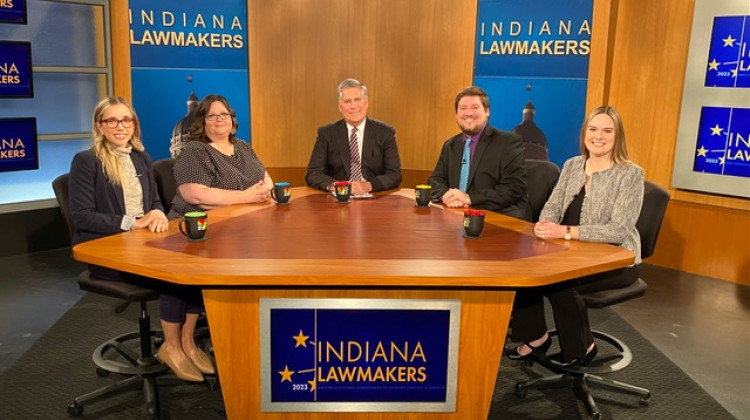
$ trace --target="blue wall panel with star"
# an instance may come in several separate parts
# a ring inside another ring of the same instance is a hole
[[[705,87],[731,87],[746,88],[750,87],[750,48],[747,47],[750,40],[750,16],[722,16],[714,18],[710,41],[708,69],[706,73]]]
[[[746,108],[712,107],[702,107],[698,136],[696,147],[696,155],[693,170],[699,172],[746,177],[750,177],[750,109]]]

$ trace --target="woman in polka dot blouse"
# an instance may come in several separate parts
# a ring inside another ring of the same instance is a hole
[[[222,95],[208,95],[203,100],[196,111],[195,119],[191,127],[191,141],[186,144],[174,165],[174,173],[179,193],[174,197],[169,215],[170,220],[187,212],[211,209],[232,204],[247,203],[263,203],[270,199],[270,190],[273,186],[272,179],[249,144],[237,138],[236,133],[238,126],[234,111]]]

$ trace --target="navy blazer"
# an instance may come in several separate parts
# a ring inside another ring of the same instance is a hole
[[[103,171],[103,167],[92,148],[78,153],[74,156],[71,166],[69,177],[70,210],[75,230],[72,240],[73,245],[94,239],[122,232],[121,225],[125,212],[124,196],[122,186],[111,184]],[[136,169],[143,191],[143,206],[144,214],[154,209],[164,210],[158,194],[154,176],[152,171],[150,158],[147,153],[133,150],[130,155]]]
[[[402,180],[401,165],[396,142],[394,128],[382,122],[368,118],[366,123],[362,145],[362,176],[371,183],[374,191],[388,190],[398,188]],[[350,180],[350,161],[348,131],[346,123],[343,119],[319,128],[317,138],[307,167],[306,182],[309,187],[325,190],[333,181]]]
[[[527,220],[531,219],[531,212],[526,193],[526,180],[525,151],[521,137],[515,134],[487,125],[480,136],[473,157],[470,162],[467,189],[473,208],[485,209]],[[438,200],[451,188],[458,188],[464,148],[464,134],[459,134],[447,140],[444,144],[435,168],[428,181],[432,188],[433,199]]]

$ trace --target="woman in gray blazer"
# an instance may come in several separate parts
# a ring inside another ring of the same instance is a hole
[[[615,244],[635,253],[634,265],[622,269],[584,277],[545,287],[521,289],[516,293],[512,322],[512,340],[524,343],[507,351],[509,359],[518,360],[525,359],[533,352],[545,353],[551,344],[545,320],[543,296],[551,302],[562,354],[550,357],[550,361],[561,366],[572,366],[589,363],[596,355],[597,351],[589,325],[586,306],[580,294],[627,286],[638,279],[640,272],[640,237],[635,225],[639,216],[643,199],[644,179],[643,170],[629,160],[622,121],[617,111],[610,106],[594,109],[584,120],[580,136],[581,156],[574,157],[565,162],[558,183],[546,204],[534,229],[535,235],[543,239],[554,238]]]

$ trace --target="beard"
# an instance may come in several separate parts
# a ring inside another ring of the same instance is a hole
[[[458,121],[458,125],[462,131],[462,133],[468,136],[472,136],[480,132],[484,129],[484,125],[481,125],[477,124],[471,127],[469,127],[462,122],[463,121]]]

